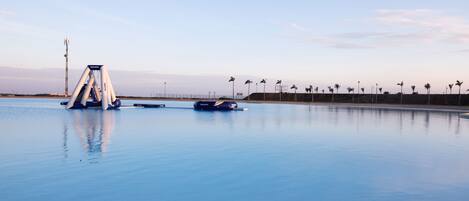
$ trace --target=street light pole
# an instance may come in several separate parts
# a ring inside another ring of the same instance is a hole
[[[66,48],[65,55],[64,53],[65,61],[65,91],[64,93],[65,97],[68,97],[68,66],[69,58],[68,60],[69,56],[69,39],[67,38],[64,39],[64,44]]]
[[[377,95],[375,96],[376,100],[375,103],[378,103],[378,83],[376,83],[375,94]]]
[[[360,81],[358,80],[357,96],[357,103],[360,103]]]
[[[164,96],[166,99],[166,88],[167,82],[164,82]]]

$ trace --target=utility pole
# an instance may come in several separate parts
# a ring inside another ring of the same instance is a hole
[[[164,82],[164,96],[166,99],[166,88],[167,82]]]
[[[68,97],[68,68],[69,54],[69,50],[68,52],[69,46],[69,40],[70,39],[66,38],[64,40],[65,49],[66,48],[64,56],[65,58],[65,91],[64,93],[65,97]]]

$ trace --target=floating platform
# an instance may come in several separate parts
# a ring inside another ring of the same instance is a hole
[[[143,104],[137,103],[132,105],[135,107],[139,107],[148,108],[162,108],[166,107],[165,104]]]
[[[67,109],[80,109],[97,108],[101,108],[102,106],[102,102],[94,101],[86,101],[85,105],[80,102],[76,102],[69,108]],[[116,99],[113,104],[108,107],[108,109],[119,109],[121,105],[120,99]],[[67,106],[69,102],[68,101],[59,102],[61,103],[59,104],[62,105]]]
[[[469,113],[464,113],[460,114],[460,117],[463,118],[469,119]]]
[[[228,111],[239,110],[238,105],[236,102],[232,101],[225,101],[219,100],[217,101],[199,101],[195,103],[194,104],[194,108],[195,110],[212,111]]]

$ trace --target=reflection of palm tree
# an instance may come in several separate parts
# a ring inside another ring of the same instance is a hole
[[[248,80],[245,81],[245,86],[247,83],[248,87],[248,95],[247,93],[248,97],[247,95],[249,101],[250,99],[250,85],[252,82],[252,81],[248,79]]]
[[[412,85],[411,88],[412,90],[412,94],[415,94],[415,90],[416,86],[414,85]]]
[[[462,81],[457,80],[455,84],[455,85],[459,87],[458,98],[458,105],[461,105],[461,87],[463,83]]]
[[[264,93],[266,93],[265,89],[266,83],[266,79],[263,79],[259,82],[263,84],[263,90],[264,102],[266,99],[266,94]]]
[[[430,104],[430,91],[431,85],[428,83],[424,85],[425,89],[427,90],[427,94],[428,98],[427,104]]]
[[[290,89],[293,89],[294,91],[295,97],[294,95],[294,100],[297,101],[297,93],[296,93],[298,88],[297,87],[295,84],[293,84]]]
[[[232,76],[231,76],[228,82],[232,82],[232,99],[234,100],[235,99],[235,95],[234,90],[235,92],[234,88],[235,84],[235,78]]]
[[[400,86],[401,90],[400,95],[400,104],[403,104],[403,87],[404,83],[402,80],[401,82],[396,84],[399,86]]]

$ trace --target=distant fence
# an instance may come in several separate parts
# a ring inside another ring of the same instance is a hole
[[[373,103],[396,104],[400,104],[401,100],[401,95],[399,94],[348,94],[313,93],[315,94],[307,93],[269,93],[265,93],[265,101],[287,101],[310,102],[314,101],[315,102],[327,102],[350,103]],[[435,105],[458,105],[459,94],[430,94],[430,104]],[[424,94],[404,94],[402,97],[403,104],[428,104],[428,95]],[[254,93],[243,99],[248,100],[264,101],[264,93]],[[469,106],[469,94],[461,94],[461,105],[465,106]]]
[[[213,99],[228,98],[232,98],[232,95],[226,95],[208,94],[204,95],[196,94],[168,94],[156,93],[158,94],[153,94],[149,97],[153,98],[170,99]],[[242,99],[245,97],[243,96],[237,95],[239,96],[235,96],[235,99]]]

